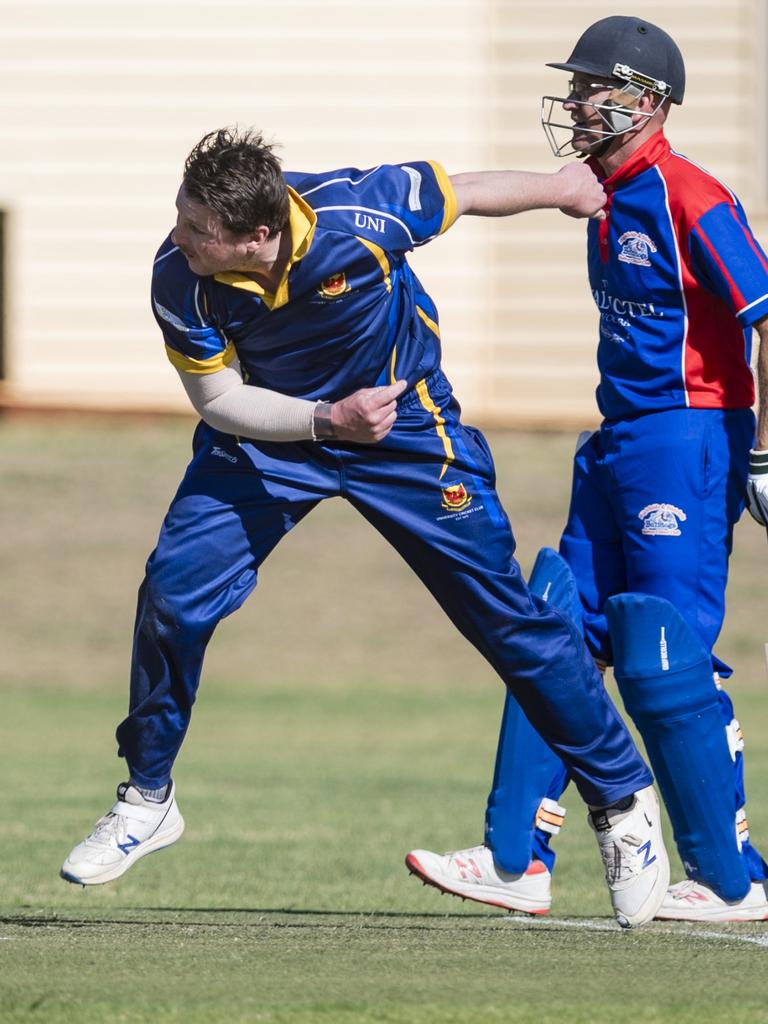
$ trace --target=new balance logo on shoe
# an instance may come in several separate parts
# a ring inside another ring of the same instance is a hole
[[[651,840],[648,840],[646,843],[639,847],[638,854],[644,854],[644,858],[642,862],[641,868],[644,869],[648,867],[656,861],[656,855],[651,856]],[[650,826],[651,824],[646,815],[646,820]]]
[[[481,878],[482,874],[476,862],[471,859],[467,862],[462,861],[456,858],[456,866],[459,868],[460,874],[463,879],[467,879],[471,876],[477,879]]]
[[[710,903],[710,896],[702,892],[693,890],[682,898],[684,901],[693,903],[697,902]]]
[[[118,843],[117,847],[127,856],[131,850],[140,845],[140,840],[129,834],[127,837],[128,842],[122,843]]]

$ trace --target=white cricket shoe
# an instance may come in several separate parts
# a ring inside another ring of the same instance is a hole
[[[184,832],[184,822],[175,801],[175,786],[171,785],[170,792],[163,803],[146,800],[130,782],[118,785],[116,802],[108,813],[97,822],[93,832],[72,850],[60,870],[61,877],[67,881],[83,885],[101,884],[119,878],[140,858],[175,842]]]
[[[483,845],[441,855],[425,850],[417,849],[407,855],[405,862],[411,873],[443,892],[490,905],[537,915],[548,914],[551,903],[551,875],[542,861],[533,860],[524,874],[510,874],[495,865],[490,847]]]
[[[653,788],[649,787],[636,792],[632,806],[626,811],[611,809],[589,813],[588,821],[596,836],[603,862],[615,917],[620,926],[627,928],[638,926],[651,920],[659,909],[669,884],[670,868],[661,830],[659,803]]]
[[[687,879],[668,888],[660,907],[655,916],[661,920],[678,920],[704,922],[726,922],[768,920],[768,882],[752,882],[750,890],[743,899],[736,901],[724,901],[710,888],[702,883]]]

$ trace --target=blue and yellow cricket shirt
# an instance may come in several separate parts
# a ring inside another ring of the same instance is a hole
[[[201,277],[191,271],[184,256],[168,237],[157,253],[152,280],[152,305],[171,362],[180,371],[203,374],[217,372],[237,355],[247,382],[305,399],[337,400],[358,389],[406,379],[412,385],[438,367],[440,360],[438,317],[433,303],[406,262],[405,253],[444,232],[457,218],[456,196],[444,169],[434,162],[415,162],[363,170],[348,168],[317,174],[286,173],[290,204],[291,257],[279,286],[273,294],[245,273],[233,272]]]

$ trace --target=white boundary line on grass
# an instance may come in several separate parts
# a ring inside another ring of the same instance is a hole
[[[667,931],[666,934],[687,935],[698,938],[722,940],[752,944],[768,948],[768,934],[756,937],[726,932],[726,933],[697,929],[686,929],[684,930]],[[588,920],[580,921],[574,920],[548,918],[536,927],[553,926],[598,931],[620,932],[622,930],[618,925],[595,920]],[[511,925],[520,924],[530,925],[530,918],[514,917],[506,917],[504,922]]]

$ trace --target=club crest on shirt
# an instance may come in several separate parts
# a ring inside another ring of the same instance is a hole
[[[346,280],[345,272],[339,272],[331,275],[322,281],[317,290],[321,297],[326,298],[335,298],[349,291],[350,287]]]
[[[629,231],[624,233],[619,237],[618,242],[622,247],[618,257],[619,261],[639,266],[651,266],[649,255],[657,252],[657,247],[647,235],[636,231]]]
[[[472,502],[472,497],[467,491],[463,482],[442,487],[442,503],[443,508],[453,511],[458,511],[467,507]]]
[[[643,521],[642,534],[646,535],[667,536],[681,536],[680,522],[685,522],[687,517],[683,510],[675,506],[664,503],[654,503],[647,506],[638,513],[638,517]]]

